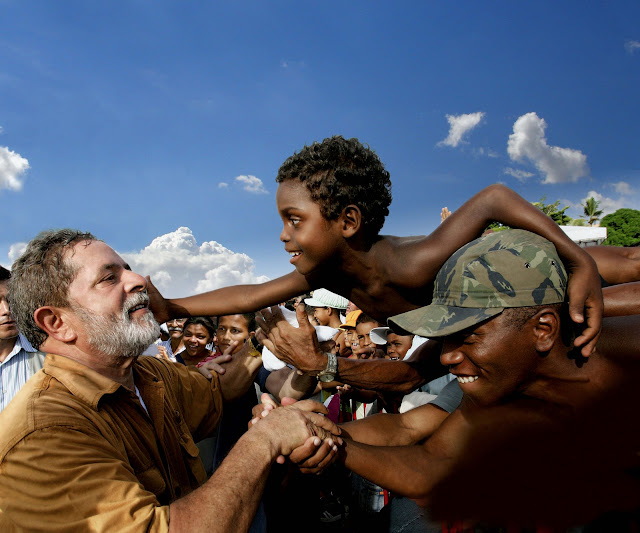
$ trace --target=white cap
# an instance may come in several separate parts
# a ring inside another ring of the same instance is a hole
[[[307,298],[304,300],[305,304],[315,307],[328,307],[342,310],[346,309],[349,303],[348,299],[341,296],[326,289],[322,288],[313,291],[311,298]]]
[[[370,330],[369,335],[372,342],[378,345],[385,345],[387,342],[387,335],[390,329],[389,327],[377,327]]]

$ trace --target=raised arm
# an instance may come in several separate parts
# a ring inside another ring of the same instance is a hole
[[[640,281],[640,247],[597,246],[586,247],[585,250],[595,261],[599,272],[604,280],[611,285]]]
[[[179,318],[193,316],[219,316],[233,314],[253,312],[267,306],[278,304],[295,296],[308,292],[311,288],[304,276],[295,271],[288,274],[261,284],[229,286],[189,297],[174,299],[165,299],[153,284],[149,282],[148,291],[151,301],[151,308],[157,321],[161,323],[173,318]]]
[[[603,288],[602,290],[604,299],[604,317],[635,315],[640,314],[640,281],[635,282],[624,283]]]
[[[570,275],[568,291],[571,318],[578,323],[586,322],[586,326],[582,333],[575,341],[576,346],[582,346],[583,355],[588,356],[594,350],[601,325],[603,307],[599,276],[595,263],[589,255],[574,243],[569,238],[552,219],[507,187],[496,184],[483,189],[464,204],[439,225],[416,252],[419,254],[416,264],[420,266],[423,275],[433,279],[442,264],[460,247],[478,237],[486,226],[494,220],[507,225],[536,233],[553,242]]]

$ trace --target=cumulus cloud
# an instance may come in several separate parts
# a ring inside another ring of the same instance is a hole
[[[635,40],[627,40],[625,43],[625,48],[628,52],[632,54],[633,53],[637,50],[640,49],[640,42]]]
[[[578,150],[547,145],[545,134],[546,124],[545,120],[537,116],[536,112],[531,112],[519,117],[514,124],[513,133],[509,136],[507,150],[510,157],[513,161],[522,162],[527,159],[545,176],[543,183],[552,183],[575,182],[580,178],[588,175],[589,171],[585,155]]]
[[[218,188],[225,189],[227,189],[229,186],[229,184],[225,182],[221,182],[218,184]]]
[[[235,181],[243,184],[243,189],[248,192],[255,194],[268,194],[268,191],[264,187],[263,183],[260,179],[255,176],[249,175],[240,175],[235,178]]]
[[[439,142],[437,146],[446,146],[457,147],[462,140],[464,136],[479,124],[485,115],[485,112],[475,112],[475,113],[456,115],[445,115],[450,126],[449,132],[447,138]]]
[[[0,190],[5,189],[17,191],[21,190],[25,174],[29,167],[29,162],[19,154],[10,150],[9,148],[0,146]]]
[[[503,172],[508,175],[512,176],[522,182],[523,182],[528,178],[529,178],[535,175],[533,173],[518,169],[515,169],[511,167],[506,167]]]
[[[259,283],[269,280],[264,276],[256,276],[254,262],[248,255],[234,252],[215,241],[209,241],[198,244],[191,230],[186,227],[180,227],[176,231],[157,237],[147,246],[139,251],[121,254],[134,271],[149,276],[165,297],[185,296],[230,285],[250,283]]]
[[[622,181],[616,183],[610,184],[618,194],[625,195],[630,195],[635,193],[635,191],[629,184],[629,183]]]

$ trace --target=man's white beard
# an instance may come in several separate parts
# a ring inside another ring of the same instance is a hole
[[[74,305],[73,310],[81,319],[86,329],[87,341],[93,350],[114,359],[137,357],[150,345],[159,338],[161,330],[150,311],[135,321],[130,320],[128,311],[137,305],[148,303],[148,296],[141,291],[129,297],[125,302],[122,313],[118,315],[103,316],[94,313],[81,306]]]

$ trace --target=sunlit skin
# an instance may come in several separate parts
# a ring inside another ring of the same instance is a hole
[[[207,328],[200,324],[191,324],[184,330],[183,339],[187,358],[183,352],[182,357],[188,365],[195,365],[210,355],[210,351],[205,347],[212,341],[212,337]]]
[[[307,188],[303,183],[293,180],[288,180],[279,184],[276,196],[277,208],[283,223],[283,229],[280,235],[280,239],[285,245],[285,249],[291,256],[290,262],[300,274],[305,275],[311,274],[320,266],[326,266],[330,259],[336,259],[336,252],[344,243],[338,220],[328,220],[324,218],[317,203],[313,201]]]
[[[525,351],[521,329],[510,327],[505,314],[501,314],[496,317],[457,333],[443,338],[444,343],[440,359],[442,364],[449,367],[450,372],[456,376],[466,398],[478,405],[485,406],[497,404],[515,392],[525,392],[528,383],[536,374],[535,369],[543,359],[535,350]],[[513,353],[518,353],[518,357],[512,357]]]
[[[135,293],[146,291],[147,281],[143,276],[131,271],[130,267],[112,248],[100,241],[84,241],[76,244],[67,253],[68,259],[77,269],[76,276],[69,286],[68,295],[69,300],[89,311],[102,316],[120,316],[127,300]],[[89,344],[83,318],[69,308],[56,309],[51,306],[46,306],[38,309],[34,314],[36,323],[59,324],[62,329],[56,332],[56,336],[50,335],[43,343],[42,350],[58,353],[83,364],[122,384],[134,391],[132,368],[135,358],[120,360],[105,357]],[[130,309],[128,313],[130,320],[141,322],[151,312],[146,304]],[[57,313],[64,319],[53,323],[52,318]]]
[[[229,315],[218,317],[218,326],[216,332],[218,349],[223,354],[233,341],[238,343],[231,353],[235,353],[242,348],[242,346],[250,337],[254,332],[249,331],[246,317],[241,314]]]
[[[391,360],[403,360],[412,345],[413,335],[407,335],[401,336],[389,331],[387,335],[387,349],[385,358]]]
[[[314,311],[314,316],[319,325],[324,326],[328,326],[330,321],[331,316],[329,308],[323,307],[316,307]]]
[[[377,357],[376,350],[377,346],[370,338],[369,334],[372,329],[381,325],[375,321],[363,322],[357,324],[355,329],[359,345],[358,353],[359,357],[365,359],[373,357]]]

